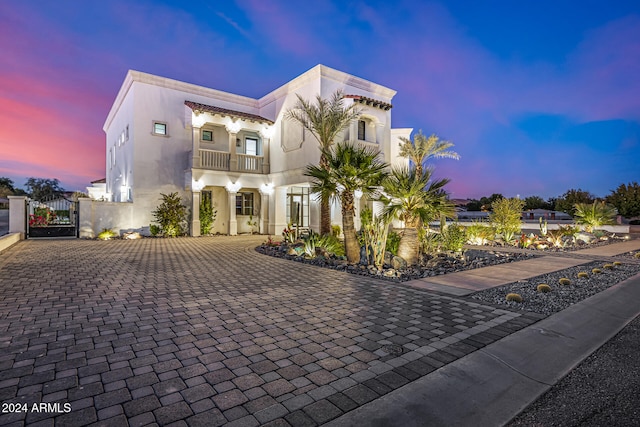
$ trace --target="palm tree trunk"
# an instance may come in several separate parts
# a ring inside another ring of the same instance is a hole
[[[331,233],[331,215],[329,199],[323,197],[320,201],[320,235],[325,235]],[[320,158],[319,166],[327,171],[329,168],[327,157],[323,151]]]
[[[406,261],[408,265],[413,265],[417,263],[418,259],[418,251],[419,247],[418,242],[418,234],[416,228],[412,227],[405,227],[404,231],[399,243],[398,250],[398,256],[402,258]]]
[[[355,264],[360,262],[360,246],[357,239],[354,222],[354,198],[352,193],[346,190],[345,189],[341,197],[343,224],[343,230],[345,242],[345,251],[348,262]]]

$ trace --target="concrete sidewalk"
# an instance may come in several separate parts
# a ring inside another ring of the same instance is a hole
[[[636,239],[588,249],[561,253],[554,253],[540,252],[538,257],[527,260],[447,274],[404,282],[405,285],[420,289],[435,291],[457,296],[465,296],[486,289],[552,272],[558,271],[578,265],[586,264],[597,259],[607,259],[611,257],[633,251],[640,250],[640,239]],[[539,254],[530,250],[507,247],[494,248],[488,246],[486,250],[499,250],[503,252],[528,253]],[[636,259],[626,261],[637,263]],[[482,249],[475,246],[474,249]]]

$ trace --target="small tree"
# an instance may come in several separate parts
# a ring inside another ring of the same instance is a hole
[[[511,242],[514,238],[516,234],[520,233],[521,229],[521,221],[522,211],[525,203],[523,200],[516,198],[502,198],[492,202],[492,212],[489,216],[490,224],[496,228],[497,233],[501,234],[505,242]]]
[[[615,207],[608,205],[603,201],[594,201],[592,204],[580,203],[575,204],[575,220],[577,224],[585,226],[585,231],[592,232],[597,227],[604,225],[610,225],[615,223],[614,218],[617,215],[617,211]]]
[[[174,237],[186,234],[187,214],[187,207],[183,204],[177,192],[167,194],[161,194],[162,198],[162,202],[153,213],[154,218],[159,225],[163,235],[167,237]]]
[[[607,203],[611,204],[618,210],[619,214],[627,218],[640,216],[640,185],[636,182],[626,184],[622,184],[606,198]]]

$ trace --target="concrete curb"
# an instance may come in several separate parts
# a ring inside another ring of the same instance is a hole
[[[602,292],[445,366],[438,370],[338,418],[327,425],[336,427],[357,425],[380,426],[503,426],[556,383],[583,360],[609,340],[640,313],[640,273]]]
[[[0,237],[0,252],[1,252],[7,249],[17,243],[21,240],[25,239],[24,238],[22,233],[12,233],[1,236]]]

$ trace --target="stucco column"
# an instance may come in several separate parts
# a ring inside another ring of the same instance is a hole
[[[228,194],[229,214],[228,229],[228,233],[231,237],[237,235],[237,228],[236,205],[236,199],[237,191],[230,191],[227,189]]]
[[[237,171],[238,169],[237,149],[236,148],[237,133],[229,131],[229,154],[230,152],[229,169],[231,171]],[[235,207],[235,200],[234,205]]]
[[[24,238],[26,233],[26,196],[8,196],[9,202],[9,233],[21,233],[21,238]]]
[[[288,187],[279,187],[275,189],[274,197],[270,198],[270,208],[273,212],[273,215],[270,214],[269,219],[269,224],[270,234],[280,235],[287,225],[287,215],[286,211],[287,201],[287,195]]]
[[[200,168],[200,157],[199,148],[200,134],[201,130],[199,127],[193,126],[192,129],[192,161],[191,168]]]
[[[196,237],[200,236],[200,225],[199,208],[200,204],[201,192],[194,190],[192,192],[192,209],[191,207],[192,217],[190,229],[190,234],[192,237]]]
[[[270,139],[266,137],[263,137],[262,152],[263,159],[262,168],[262,174],[266,174],[270,173],[270,163],[269,159],[270,147]]]
[[[270,234],[269,220],[270,202],[270,195],[273,194],[274,190],[272,185],[262,185],[259,190],[261,197],[260,209],[259,232],[261,234]]]
[[[79,225],[79,238],[93,238],[96,236],[96,232],[94,229],[94,214],[93,203],[94,201],[90,198],[85,198],[83,197],[78,199],[79,219],[78,217]]]
[[[349,142],[354,144],[357,140],[358,134],[358,119],[353,119],[355,120],[352,120],[349,126]]]

